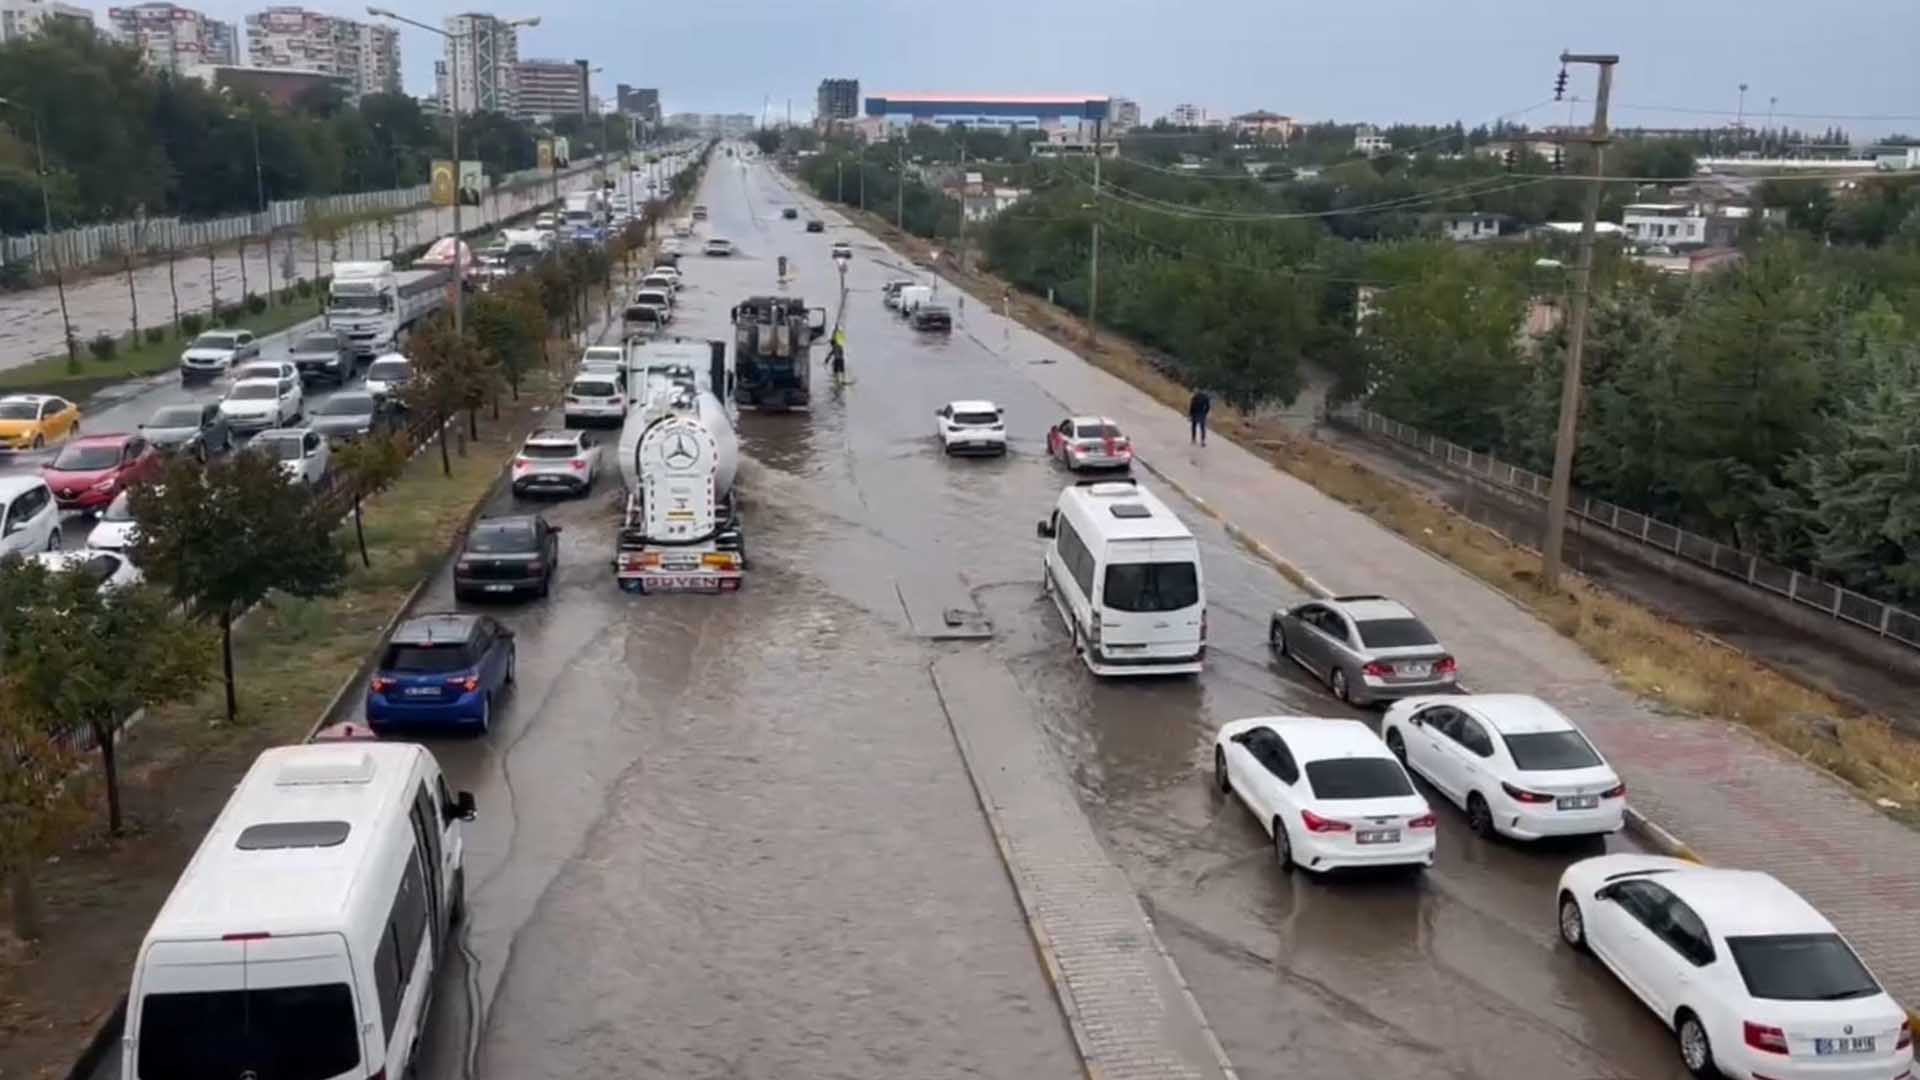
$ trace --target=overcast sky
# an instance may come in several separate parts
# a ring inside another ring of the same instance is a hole
[[[816,85],[823,76],[859,77],[863,95],[886,91],[1083,92],[1133,96],[1149,119],[1184,101],[1227,115],[1260,107],[1308,119],[1475,123],[1549,99],[1560,49],[1619,53],[1615,122],[1656,127],[1731,122],[1744,81],[1748,122],[1763,123],[1772,97],[1779,113],[1830,114],[1860,135],[1919,129],[1920,100],[1920,0],[1487,0],[962,0],[956,3],[893,0],[707,0],[613,4],[598,0],[502,0],[499,17],[539,14],[543,24],[521,32],[522,57],[584,58],[606,69],[594,88],[609,97],[616,82],[661,88],[666,111],[758,112],[767,97],[778,119],[791,98],[795,118],[810,115]],[[409,92],[429,93],[441,39],[403,27],[403,71]],[[429,22],[473,7],[443,0],[415,0],[397,9]],[[202,0],[210,14],[237,19],[266,5],[238,0]],[[364,19],[364,5],[310,0],[319,9]],[[1534,124],[1565,122],[1565,104],[1525,115]],[[1651,111],[1647,105],[1721,111],[1724,115]],[[1573,91],[1590,96],[1592,74],[1578,70]],[[1818,129],[1828,121],[1811,115],[1791,122]]]

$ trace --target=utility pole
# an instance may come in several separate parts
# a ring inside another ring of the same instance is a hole
[[[844,196],[843,171],[844,159],[836,159],[836,202],[844,204]]]
[[[1093,202],[1091,206],[1095,215],[1092,227],[1090,269],[1090,282],[1088,308],[1088,340],[1090,345],[1096,342],[1097,331],[1098,271],[1099,266],[1100,228],[1098,199],[1100,190],[1101,148],[1101,122],[1096,119],[1094,130]]]
[[[859,207],[862,212],[866,212],[865,187],[866,165],[868,147],[864,142],[861,144],[860,159],[859,195]]]
[[[1542,584],[1549,590],[1557,588],[1561,566],[1581,394],[1581,371],[1588,318],[1596,227],[1604,183],[1604,149],[1608,141],[1608,109],[1614,68],[1620,57],[1612,54],[1575,54],[1563,52],[1560,59],[1563,66],[1572,62],[1598,66],[1598,83],[1591,132],[1586,136],[1566,135],[1566,141],[1585,141],[1592,149],[1590,176],[1569,311],[1568,348],[1564,368],[1557,435],[1544,541]]]
[[[904,233],[904,191],[906,179],[905,168],[905,144],[904,139],[898,148],[898,172],[896,188],[897,197],[896,220],[896,228]]]

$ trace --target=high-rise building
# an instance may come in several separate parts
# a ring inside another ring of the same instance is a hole
[[[816,105],[816,122],[823,125],[854,120],[859,115],[859,80],[852,78],[827,78],[819,82]]]
[[[94,19],[92,10],[53,0],[0,0],[0,43],[38,33],[50,23],[67,22],[93,29]]]
[[[1168,118],[1169,122],[1175,127],[1203,127],[1207,120],[1207,113],[1204,107],[1186,103],[1175,105]]]
[[[446,77],[438,78],[442,101],[451,101],[451,109],[460,113],[486,111],[516,114],[518,93],[516,71],[519,55],[516,29],[504,21],[485,13],[468,13],[448,17],[445,21],[447,62],[457,74],[457,85],[449,86]]]
[[[140,49],[149,65],[157,70],[181,73],[189,68],[207,65],[237,65],[239,61],[238,32],[234,24],[211,19],[198,11],[166,2],[151,2],[128,7],[108,8],[108,25],[113,36]]]
[[[1114,134],[1124,133],[1140,125],[1140,107],[1137,101],[1123,97],[1115,96],[1110,98],[1109,107],[1108,130]]]
[[[658,88],[637,88],[622,84],[618,84],[616,103],[618,111],[635,117],[655,128],[661,127],[663,121]]]
[[[515,76],[518,89],[516,116],[523,119],[546,118],[571,114],[587,115],[590,108],[589,65],[587,60],[530,59],[515,64]]]
[[[246,16],[249,64],[254,67],[315,71],[346,79],[354,97],[369,93],[400,92],[398,33],[391,27],[368,24],[292,6],[277,6]]]

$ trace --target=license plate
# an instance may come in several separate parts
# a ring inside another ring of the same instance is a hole
[[[660,574],[644,578],[643,589],[647,592],[718,592],[720,587],[718,577],[695,574]]]
[[[1562,796],[1557,799],[1557,807],[1561,810],[1584,810],[1597,808],[1599,798],[1595,795]]]
[[[411,686],[404,689],[405,696],[414,697],[438,696],[440,691],[437,687],[427,686]]]
[[[1356,836],[1357,844],[1373,844],[1396,843],[1400,841],[1401,833],[1399,829],[1376,829],[1368,830],[1357,830]]]
[[[1875,1036],[1854,1036],[1852,1037],[1818,1038],[1814,1040],[1816,1055],[1870,1053],[1875,1050]]]
[[[511,592],[515,586],[508,584],[488,584],[483,587],[483,591],[491,593],[504,593]]]
[[[1404,662],[1394,666],[1396,674],[1403,677],[1426,677],[1430,671],[1430,664],[1423,662]]]

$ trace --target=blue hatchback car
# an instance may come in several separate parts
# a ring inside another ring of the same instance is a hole
[[[438,612],[409,619],[395,630],[368,685],[365,709],[367,722],[377,735],[405,728],[437,728],[460,724],[484,734],[490,726],[495,699],[515,680],[514,633],[489,616]]]

